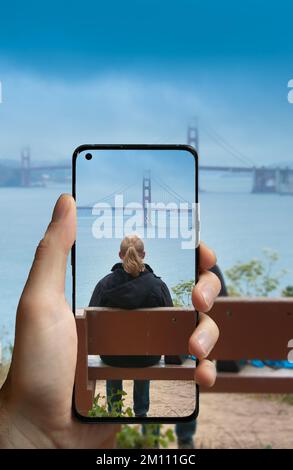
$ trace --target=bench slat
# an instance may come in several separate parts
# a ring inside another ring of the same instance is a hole
[[[217,299],[214,306],[209,314],[216,322],[220,330],[220,335],[219,340],[211,354],[210,358],[222,360],[253,359],[259,359],[286,360],[288,355],[288,342],[293,336],[293,303],[292,298],[228,298],[222,297]]]
[[[194,380],[195,361],[189,360],[184,362],[184,366],[180,365],[172,365],[164,363],[163,359],[157,364],[153,366],[144,368],[121,368],[108,366],[102,362],[100,358],[95,356],[96,357],[89,357],[88,366],[89,364],[89,379],[94,380],[145,380],[146,378],[149,380]]]
[[[282,394],[293,393],[293,370],[283,369],[276,370],[266,367],[258,369],[248,365],[243,368],[239,373],[226,373],[222,372],[217,374],[217,379],[213,388],[209,389],[201,389],[202,392],[223,393],[278,393]]]
[[[196,313],[194,309],[173,309],[164,308],[129,310],[97,308],[90,308],[85,310],[87,320],[88,342],[88,351],[91,356],[97,354],[106,355],[173,355],[188,354],[188,340],[196,325]]]
[[[282,369],[278,370],[273,370],[267,367],[258,369],[248,365],[243,368],[239,373],[218,373],[216,383],[214,387],[208,389],[202,388],[201,392],[224,393],[293,393],[293,370]],[[89,367],[89,379],[94,381],[99,380],[142,380],[146,379],[146,374],[148,380],[193,380],[194,376],[194,361],[188,360],[182,365],[166,365],[162,359],[157,365],[146,368],[117,368],[106,365],[101,361],[99,357],[91,356],[88,363]]]

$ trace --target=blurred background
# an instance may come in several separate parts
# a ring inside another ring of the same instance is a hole
[[[202,227],[200,236],[217,251],[219,265],[225,275],[230,295],[293,295],[292,263],[293,252],[290,234],[293,229],[292,211],[293,207],[293,106],[288,98],[288,81],[293,78],[292,61],[293,46],[291,22],[293,7],[289,0],[279,3],[256,0],[237,2],[230,0],[201,2],[197,0],[165,1],[146,0],[65,2],[52,0],[44,3],[33,1],[1,5],[0,20],[0,277],[0,331],[3,357],[8,359],[13,342],[16,308],[36,246],[49,220],[53,205],[60,192],[71,192],[71,156],[75,147],[83,143],[189,143],[197,148],[200,158],[200,196]],[[208,447],[291,446],[289,415],[293,419],[290,399],[235,398],[235,403],[222,395],[217,403],[215,396],[205,398],[197,437],[199,446]],[[257,410],[277,423],[273,431],[268,422],[258,425]],[[245,402],[246,411],[241,419],[237,413]],[[70,301],[71,285],[68,275],[67,292]]]

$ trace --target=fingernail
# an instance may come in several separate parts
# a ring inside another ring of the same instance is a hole
[[[201,330],[196,336],[195,338],[199,345],[202,351],[202,355],[207,356],[211,350],[213,346],[211,337],[207,331],[205,330]]]
[[[215,293],[213,288],[210,283],[206,283],[201,286],[201,293],[205,303],[206,304],[208,308],[210,308],[214,301]]]
[[[65,216],[69,209],[70,205],[70,198],[65,195],[61,195],[56,203],[56,204],[53,211],[52,220],[53,221],[55,222],[61,220]]]

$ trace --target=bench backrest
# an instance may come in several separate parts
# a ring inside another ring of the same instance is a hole
[[[193,309],[185,308],[162,308],[129,310],[111,309],[100,307],[92,307],[79,312],[79,317],[85,329],[83,336],[87,342],[86,347],[90,355],[102,354],[107,355],[175,355],[188,353],[188,340],[195,327],[196,316]],[[217,299],[210,314],[219,326],[220,332],[220,338],[210,357],[217,359],[273,359],[277,360],[286,359],[288,354],[288,343],[293,337],[293,300],[289,298],[243,298],[223,297]]]
[[[293,335],[293,299],[287,298],[243,298],[223,297],[217,299],[213,308],[210,314],[217,324],[220,330],[220,335],[219,340],[211,355],[212,358],[224,360],[227,359],[262,359],[283,360],[287,359],[288,353],[288,344]]]
[[[149,309],[127,310],[97,307],[99,308],[92,307],[84,310],[82,317],[86,318],[87,328],[88,354],[93,355],[162,355],[167,354],[171,355],[188,354],[188,340],[196,325],[196,314],[194,309],[171,309],[167,307]]]

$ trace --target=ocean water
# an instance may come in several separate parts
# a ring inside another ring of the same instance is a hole
[[[270,248],[280,255],[275,271],[286,269],[287,273],[280,280],[280,285],[274,295],[278,294],[282,287],[293,283],[293,247],[291,236],[293,229],[293,197],[270,194],[249,194],[251,181],[247,178],[222,178],[217,175],[203,177],[200,185],[203,190],[200,194],[201,216],[201,238],[216,251],[220,268],[224,271],[238,261],[247,261],[254,257],[262,258],[262,248]],[[59,187],[45,188],[0,188],[0,218],[1,222],[0,243],[0,336],[3,342],[13,341],[16,308],[33,258],[35,249],[50,219],[52,209],[57,198],[63,192],[70,192],[70,187]],[[146,260],[167,283],[171,287],[181,280],[193,277],[193,254],[186,249],[183,256],[177,245],[162,240],[158,243],[151,245],[146,242],[147,254]],[[96,250],[96,244],[87,251],[88,260],[91,264],[90,273],[86,271],[87,261],[85,257],[83,269],[81,263],[78,274],[79,290],[78,305],[87,303],[95,282],[109,271],[113,263],[118,261],[118,251],[117,240],[104,242],[103,249]],[[71,273],[68,268],[66,292],[71,301]]]

